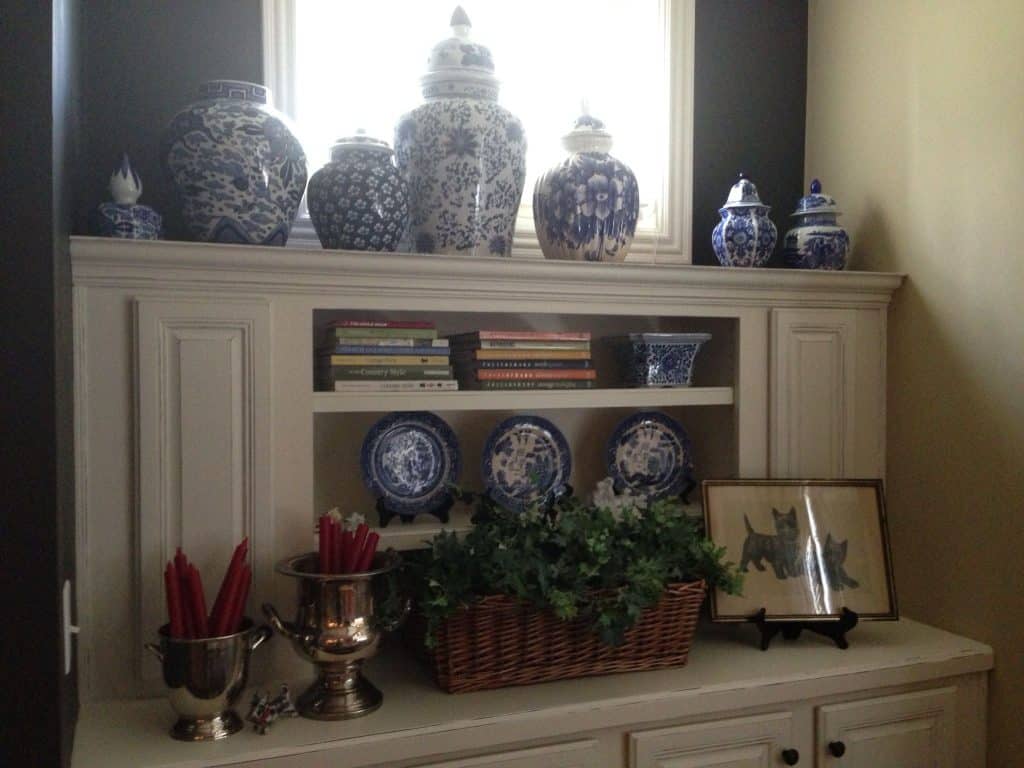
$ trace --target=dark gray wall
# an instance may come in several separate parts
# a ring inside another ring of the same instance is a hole
[[[711,232],[720,218],[717,211],[725,201],[730,188],[742,170],[757,186],[762,200],[772,206],[771,216],[779,230],[779,243],[771,266],[780,266],[781,237],[789,227],[790,216],[803,186],[807,49],[807,0],[697,0],[695,38],[693,263],[717,264],[711,246]]]
[[[83,157],[78,173],[76,231],[85,232],[89,210],[110,197],[106,189],[112,169],[119,163],[122,150],[128,153],[145,186],[141,201],[164,214],[169,238],[179,234],[172,188],[161,169],[159,147],[161,134],[176,112],[195,98],[197,87],[207,79],[226,78],[262,82],[261,7],[256,0],[89,0],[84,4]]]
[[[76,670],[64,675],[60,585],[74,574],[74,506],[70,268],[69,240],[72,206],[70,172],[76,157],[79,6],[76,0],[5,3],[0,11],[0,72],[5,73],[0,103],[0,131],[5,149],[4,170],[0,177],[0,232],[0,300],[3,306],[0,357],[3,362],[0,440],[3,480],[0,489],[0,604],[3,608],[3,628],[0,632],[0,765],[60,766],[69,762],[77,709]]]
[[[129,152],[145,186],[143,200],[169,218],[169,237],[179,231],[171,188],[160,167],[159,142],[161,132],[178,109],[190,101],[199,82],[219,76],[262,81],[260,7],[256,0],[91,0],[86,5],[84,36],[85,53],[84,154],[78,185],[78,227],[83,232],[89,209],[106,198],[106,182],[123,149]],[[807,0],[696,0],[693,262],[716,264],[710,244],[710,233],[719,219],[717,212],[740,170],[754,179],[782,235],[788,227],[788,215],[802,191],[806,80]]]

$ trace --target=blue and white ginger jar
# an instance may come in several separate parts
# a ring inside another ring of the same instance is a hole
[[[194,240],[284,246],[307,183],[306,155],[283,117],[268,106],[269,92],[265,86],[238,81],[214,80],[200,86],[200,100],[189,105],[174,117],[163,139],[164,164],[176,187],[185,224]]]
[[[631,169],[609,154],[613,139],[600,120],[585,114],[577,119],[572,131],[563,138],[563,146],[572,154],[538,179],[534,190],[533,211],[538,240],[545,257],[551,259],[620,262],[625,260],[636,230],[639,211],[639,196],[636,178]]]
[[[784,242],[784,259],[787,267],[810,269],[843,270],[846,265],[851,246],[849,235],[844,228],[837,223],[837,216],[841,213],[834,198],[823,193],[820,181],[815,178],[810,185],[810,194],[800,199],[792,216],[797,219],[797,225],[787,232]]]
[[[409,182],[411,209],[409,247],[416,252],[510,256],[516,218],[524,186],[526,141],[521,121],[497,103],[498,85],[490,50],[470,40],[470,20],[460,6],[451,18],[453,36],[435,46],[428,60],[427,74],[421,80],[425,103],[402,117],[397,124],[394,144],[397,163]]]
[[[332,146],[330,162],[313,175],[308,184],[307,203],[313,225],[324,248],[381,251],[395,251],[405,233],[409,220],[409,199],[407,183],[392,161],[393,152],[386,142],[358,133],[354,136],[340,139]]]
[[[777,229],[768,216],[771,207],[763,204],[753,183],[740,174],[739,180],[731,189],[726,203],[719,211],[722,218],[713,231],[712,238],[713,249],[720,264],[724,266],[747,267],[762,267],[771,257],[777,241]]]

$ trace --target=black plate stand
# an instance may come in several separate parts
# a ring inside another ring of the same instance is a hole
[[[762,608],[749,619],[759,628],[761,636],[760,646],[762,651],[767,650],[773,638],[780,632],[786,640],[796,640],[804,629],[831,638],[839,649],[847,649],[849,645],[845,635],[857,625],[859,616],[854,612],[843,606],[839,617],[835,620],[825,621],[775,621],[766,618],[766,609]]]
[[[398,517],[403,524],[411,523],[417,515],[404,514],[387,509],[385,497],[378,497],[376,503],[376,508],[381,528],[386,527],[393,518]],[[441,523],[445,524],[449,522],[449,513],[456,499],[450,493],[446,495],[441,507],[431,512],[423,514],[430,514],[436,517]]]

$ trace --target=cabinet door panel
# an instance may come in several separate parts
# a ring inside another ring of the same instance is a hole
[[[954,768],[953,714],[956,688],[950,687],[937,690],[820,707],[818,714],[819,753],[823,765],[838,768]],[[829,743],[842,742],[846,752],[839,758],[829,752]]]
[[[634,733],[630,735],[630,768],[772,768],[783,765],[781,751],[792,746],[792,715],[788,713],[776,713],[766,715],[709,722]]]
[[[856,314],[853,310],[818,309],[784,309],[772,311],[772,338],[770,446],[771,473],[773,477],[808,478],[842,478],[852,469],[855,446]]]
[[[586,768],[596,761],[596,741],[588,740],[492,754],[454,761],[431,763],[419,768]]]

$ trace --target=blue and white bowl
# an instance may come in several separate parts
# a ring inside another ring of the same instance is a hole
[[[230,80],[214,80],[201,85],[199,100],[189,105],[173,118],[163,140],[163,155],[165,167],[177,190],[185,225],[193,239],[201,241],[285,246],[306,185],[307,173],[305,154],[283,116],[269,108],[269,90],[262,85]]]
[[[787,233],[784,242],[784,260],[787,267],[807,269],[842,270],[846,266],[851,245],[847,231],[837,223],[837,218],[841,213],[834,198],[822,192],[822,187],[819,179],[814,179],[810,187],[810,194],[800,199],[792,216],[798,221]]]
[[[614,339],[624,374],[623,378],[626,385],[636,387],[684,387],[691,385],[696,355],[703,344],[711,339],[711,333],[637,333]]]
[[[753,183],[740,174],[739,180],[731,189],[727,202],[719,211],[722,219],[712,232],[712,247],[721,266],[744,267],[760,267],[767,263],[773,254],[777,239],[777,229],[768,216],[770,206],[763,204]]]

